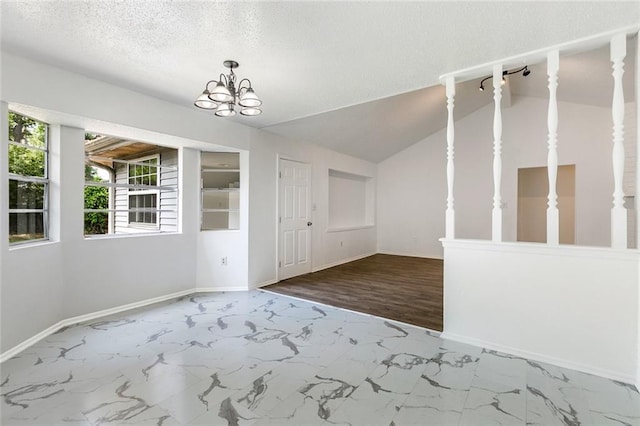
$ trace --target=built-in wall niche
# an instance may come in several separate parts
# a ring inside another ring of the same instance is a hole
[[[201,152],[201,230],[232,230],[239,229],[240,215],[240,166],[239,153],[219,152]]]
[[[374,179],[370,177],[329,169],[328,173],[329,211],[328,225],[329,231],[335,231],[374,226],[375,222],[374,218],[375,192]]]
[[[547,224],[546,219],[549,187],[548,180],[548,167],[534,167],[532,168],[518,168],[518,175],[517,237],[517,241],[546,243],[547,238]],[[575,244],[575,165],[558,165],[556,190],[559,215],[559,244]]]

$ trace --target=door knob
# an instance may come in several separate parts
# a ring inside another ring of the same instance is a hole
[[[312,226],[312,222],[308,221],[310,222],[307,222],[307,226]]]

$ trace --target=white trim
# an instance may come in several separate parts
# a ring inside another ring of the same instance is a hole
[[[378,251],[377,255],[378,254],[391,255],[398,256],[411,257],[427,259],[432,259],[443,260],[445,259],[441,256],[425,255],[421,255],[412,253],[408,253],[392,251]]]
[[[594,49],[603,46],[609,42],[612,36],[623,33],[627,35],[638,32],[639,25],[631,25],[597,34],[543,48],[517,55],[452,72],[443,74],[439,78],[441,84],[445,84],[448,77],[454,77],[458,83],[467,81],[486,75],[488,70],[492,69],[494,65],[502,64],[505,69],[526,65],[530,65],[545,61],[549,51],[557,50],[564,54],[574,54]]]
[[[446,339],[484,348],[522,357],[530,360],[548,363],[557,366],[587,373],[634,385],[636,385],[635,377],[631,375],[620,374],[619,372],[595,367],[585,364],[577,363],[560,358],[549,356],[535,352],[532,352],[498,344],[492,342],[447,332],[443,331],[440,337]]]
[[[451,239],[441,238],[440,240],[444,248],[479,250],[541,255],[556,256],[587,257],[602,259],[603,258],[627,261],[639,261],[640,250],[634,249],[616,249],[608,247],[565,245],[552,246],[545,243],[513,242],[495,242],[487,240],[455,239]]]
[[[142,307],[191,294],[195,291],[191,289],[182,291],[148,299],[98,311],[91,313],[64,319],[24,341],[10,349],[0,354],[0,363],[4,362],[46,337],[64,327],[110,315],[133,309]]]
[[[374,228],[377,225],[373,224],[369,224],[367,225],[360,225],[341,227],[335,227],[327,228],[326,232],[329,233],[336,232],[340,232],[357,230]]]
[[[201,293],[222,292],[231,292],[246,291],[251,290],[245,286],[221,286],[219,287],[198,287],[193,290],[192,289],[192,293]]]
[[[263,281],[263,282],[252,285],[250,285],[250,289],[256,289],[260,288],[274,284],[278,282],[277,279],[273,279],[271,280]]]
[[[315,272],[333,267],[354,261],[358,260],[375,255],[376,254],[378,253],[374,252],[369,252],[371,253],[367,253],[360,255],[355,256],[350,258],[342,259],[338,261],[323,265],[318,267],[312,268],[312,273]]]

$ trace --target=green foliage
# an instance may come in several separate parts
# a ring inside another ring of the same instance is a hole
[[[86,186],[84,190],[84,205],[85,209],[107,209],[109,200],[107,188],[94,186]],[[84,229],[85,235],[105,234],[108,233],[108,212],[91,212],[89,213],[85,213],[84,220]]]
[[[9,112],[9,140],[41,148],[46,147],[46,124],[37,121],[13,112]]]
[[[33,148],[46,148],[47,126],[45,124],[13,112],[9,112],[9,140],[22,144],[18,145],[11,144],[8,149],[9,165],[9,173],[25,176],[45,177],[46,163],[45,152]],[[42,184],[12,181],[9,186],[9,194],[10,208],[42,208],[44,201],[44,192]],[[84,190],[84,209],[108,209],[109,199],[108,187],[88,186]],[[104,212],[85,213],[85,234],[104,234],[108,232],[108,213]],[[14,242],[23,239],[33,239],[35,234],[20,234],[18,216],[28,214],[13,214],[10,223],[10,241]],[[101,181],[96,171],[93,167],[85,165],[85,181]],[[87,133],[84,138],[92,140],[99,136]],[[38,223],[34,229],[41,233],[43,224]]]
[[[9,140],[20,145],[10,144],[8,148],[9,172],[16,175],[36,177],[46,177],[46,153],[36,148],[46,148],[47,125],[27,117],[9,111]],[[9,185],[9,203],[11,209],[42,209],[44,205],[45,190],[43,184],[10,180]],[[35,239],[44,237],[44,226],[42,213],[11,213],[9,220],[9,240],[12,242]]]
[[[46,148],[46,124],[45,124],[9,111],[9,140],[23,144],[22,146],[14,145],[9,145],[9,172],[25,176],[45,177],[45,152],[35,149],[31,149],[31,147],[42,148]]]
[[[96,186],[85,186],[84,191],[84,209],[108,209],[109,199],[109,193],[108,188]],[[84,214],[84,231],[85,235],[89,235],[104,234],[108,233],[108,219],[109,213],[105,212],[90,212]],[[92,181],[96,182],[101,180],[95,168],[85,164],[85,181]]]

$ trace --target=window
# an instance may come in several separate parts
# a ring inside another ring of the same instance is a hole
[[[48,198],[49,190],[48,167],[48,125],[25,116],[10,111],[8,118],[9,124],[8,146],[9,168],[9,244],[48,240]]]
[[[159,192],[157,190],[148,188],[157,186],[158,180],[158,166],[159,156],[157,155],[150,158],[142,159],[138,159],[136,163],[128,165],[129,201],[129,224],[133,226],[140,225],[144,226],[147,225],[157,226],[158,215],[156,213]]]
[[[158,232],[178,232],[178,150],[147,143],[109,136],[98,135],[87,133],[85,139],[85,236]]]
[[[239,229],[240,209],[240,174],[239,153],[211,152],[201,152],[201,204],[202,208],[201,219],[201,230]]]

